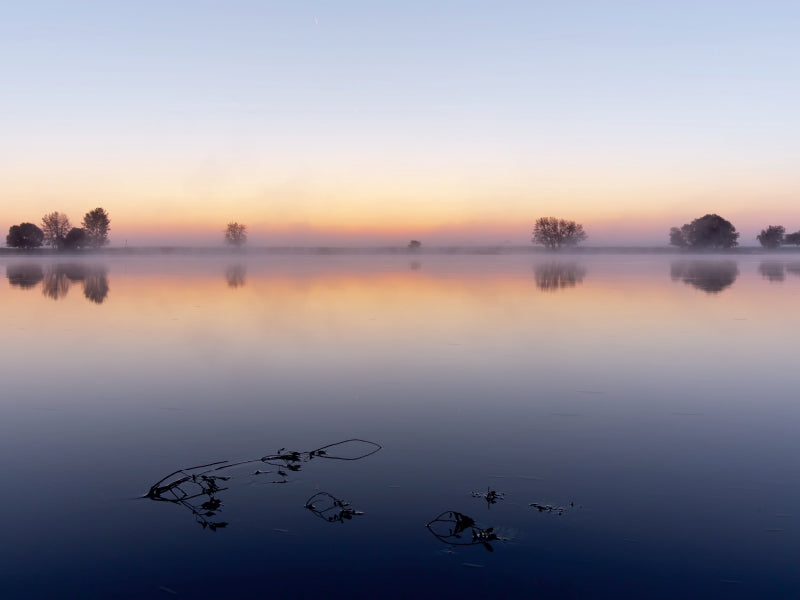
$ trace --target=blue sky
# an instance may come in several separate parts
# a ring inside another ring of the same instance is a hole
[[[707,212],[719,212],[737,224],[745,239],[773,221],[799,230],[800,89],[797,66],[800,55],[800,3],[786,2],[235,2],[9,2],[0,7],[0,129],[0,195],[10,225],[56,209],[70,213],[74,221],[97,204],[108,208],[118,232],[141,241],[160,241],[159,236],[214,241],[227,219],[248,222],[253,239],[312,242],[345,239],[403,239],[417,231],[445,242],[526,241],[534,218],[551,214],[583,221],[594,243],[666,243],[665,225],[684,223]],[[159,232],[144,226],[158,217]]]

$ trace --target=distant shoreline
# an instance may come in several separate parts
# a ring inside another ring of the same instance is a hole
[[[220,247],[156,246],[110,248],[73,251],[60,251],[49,248],[26,250],[11,248],[0,248],[0,256],[41,257],[100,257],[166,255],[190,255],[253,256],[276,255],[280,256],[319,255],[349,256],[360,255],[436,256],[449,255],[516,255],[551,256],[612,255],[665,255],[682,256],[723,255],[727,256],[800,254],[800,247],[796,246],[767,249],[757,246],[738,247],[733,249],[704,251],[698,250],[686,250],[667,246],[649,247],[645,246],[595,247],[581,247],[552,251],[544,248],[527,246],[433,246],[414,249],[391,246],[359,247],[326,246],[312,247],[251,247],[236,249]]]

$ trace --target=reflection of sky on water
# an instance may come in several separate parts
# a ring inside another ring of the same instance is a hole
[[[780,285],[763,278],[757,257],[735,260],[736,281],[715,294],[673,282],[673,259],[666,257],[588,257],[575,261],[585,272],[579,285],[543,293],[530,257],[423,257],[421,269],[411,269],[405,257],[243,259],[244,285],[231,286],[225,259],[112,259],[105,266],[112,290],[100,307],[70,293],[57,303],[12,281],[0,288],[2,326],[7,339],[0,368],[4,385],[0,445],[15,492],[6,501],[11,518],[1,559],[17,576],[5,585],[17,593],[80,589],[85,597],[107,597],[110,590],[129,589],[134,597],[159,597],[159,585],[196,598],[231,592],[233,584],[243,598],[302,589],[323,594],[328,585],[367,596],[381,589],[435,590],[482,595],[531,591],[547,596],[670,597],[690,593],[731,597],[797,594],[800,586],[792,560],[800,537],[795,509],[798,499],[794,343],[799,277],[787,275]],[[281,448],[313,448],[352,437],[378,441],[384,448],[370,459],[331,467],[311,462],[286,485],[262,484],[257,477],[233,477],[225,497],[225,531],[203,532],[175,506],[137,500],[156,479],[180,467],[273,454]],[[501,533],[492,553],[479,547],[448,550],[424,526],[443,511],[458,511]],[[365,514],[339,528],[310,517],[303,505],[317,490],[348,501]],[[529,503],[568,505],[579,505],[561,516],[538,513]],[[469,492],[490,487],[506,494],[492,507]],[[34,579],[45,565],[49,577]]]

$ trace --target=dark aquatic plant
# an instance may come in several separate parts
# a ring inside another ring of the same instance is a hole
[[[488,506],[495,504],[500,500],[504,499],[504,493],[494,490],[490,487],[487,487],[487,492],[471,492],[472,497],[477,498],[482,498],[486,501]]]
[[[425,525],[429,531],[439,540],[451,546],[466,546],[481,545],[488,551],[493,552],[493,548],[490,542],[503,541],[495,532],[493,527],[483,528],[477,526],[474,519],[462,513],[455,511],[444,511]]]
[[[151,500],[167,502],[183,506],[191,512],[199,524],[204,528],[213,531],[227,526],[227,522],[208,520],[221,510],[222,502],[216,495],[228,488],[220,487],[220,482],[229,481],[230,476],[213,475],[208,473],[233,466],[226,461],[219,462],[178,470],[161,479],[152,486],[145,496]],[[192,472],[200,469],[207,469],[200,472]],[[207,500],[200,502],[206,496]],[[211,470],[207,467],[216,467]]]
[[[567,510],[567,507],[548,504],[543,504],[535,502],[528,505],[536,509],[540,512],[553,513],[560,516]],[[574,502],[569,502],[569,508],[574,507]]]
[[[305,507],[320,518],[329,523],[349,521],[355,516],[359,516],[364,514],[363,512],[352,508],[349,502],[339,499],[327,492],[318,492],[310,497],[305,503]]]
[[[275,467],[275,470],[257,470],[250,475],[260,475],[275,472],[281,479],[274,479],[272,483],[280,484],[288,482],[291,473],[300,471],[302,464],[315,459],[350,461],[360,460],[378,452],[383,446],[374,442],[353,438],[308,451],[290,451],[285,448],[279,449],[277,453],[263,456],[259,458],[237,461],[218,461],[174,471],[153,484],[143,497],[156,501],[167,502],[182,506],[190,511],[202,527],[215,531],[226,526],[226,522],[208,520],[222,510],[222,501],[216,496],[229,488],[221,487],[222,483],[230,480],[232,476],[219,474],[220,471],[228,470],[238,466],[260,462]],[[342,518],[349,518],[361,512],[348,509],[343,514]],[[340,508],[347,509],[343,504]]]

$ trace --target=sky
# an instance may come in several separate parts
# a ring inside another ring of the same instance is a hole
[[[246,223],[251,245],[404,245],[413,237],[426,245],[529,244],[535,218],[554,215],[582,223],[589,236],[586,245],[667,245],[668,230],[708,213],[718,213],[736,225],[742,245],[755,245],[757,233],[771,223],[800,231],[800,3],[787,1],[698,0],[422,1],[181,0],[93,1],[8,0],[0,10],[0,229],[62,211],[78,226],[85,213],[100,205],[110,213],[112,245],[218,245],[227,222]]]

